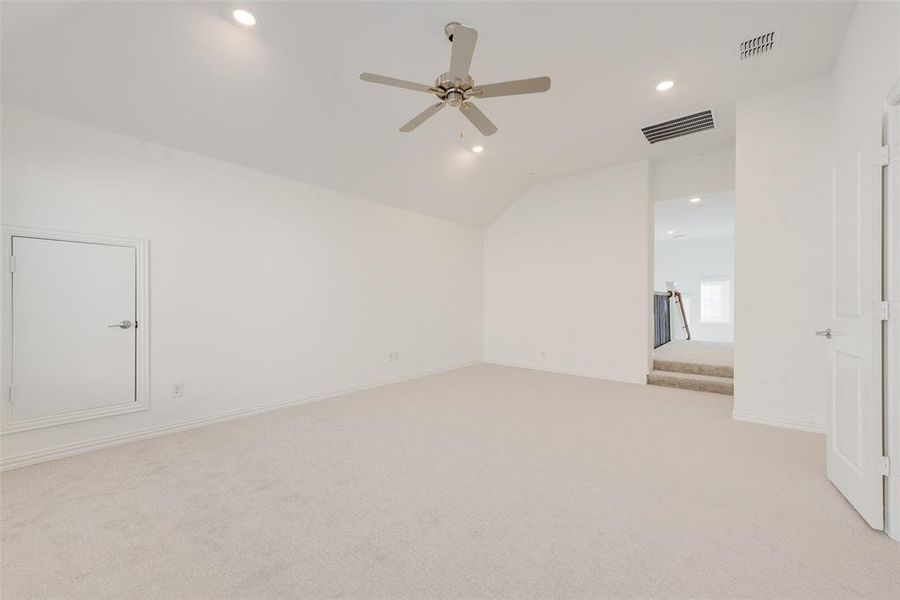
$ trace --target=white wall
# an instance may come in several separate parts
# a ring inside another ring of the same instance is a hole
[[[826,327],[830,321],[831,223],[831,78],[820,78],[738,103],[736,110],[735,312],[735,416],[819,430],[824,430],[829,376],[827,345],[813,331]]]
[[[679,159],[659,162],[652,165],[652,197],[654,201],[668,200],[674,198],[683,198],[734,189],[735,173],[735,156],[734,149],[730,148],[725,150]]]
[[[150,239],[150,294],[151,398],[149,411],[2,436],[2,451],[6,462],[28,453],[255,407],[330,393],[479,360],[482,340],[482,237],[480,231],[313,186],[79,125],[15,107],[5,107],[3,139],[3,217],[6,224]],[[169,383],[184,381],[184,398],[169,399]],[[400,361],[387,362],[391,351],[400,352]]]
[[[834,105],[833,122],[834,143],[833,162],[835,166],[848,156],[865,147],[875,148],[881,145],[882,121],[885,101],[892,87],[900,78],[900,2],[859,2],[856,8],[833,72]]]
[[[721,324],[701,323],[700,306],[700,284],[702,279],[714,277],[725,277],[731,282],[734,291],[734,238],[729,236],[694,239],[683,239],[656,241],[654,257],[654,291],[666,291],[666,281],[676,281],[683,296],[688,298],[690,307],[689,321],[692,340],[705,341],[732,342],[734,337],[734,324],[733,309],[730,322]],[[672,319],[673,339],[684,339],[681,330],[682,323],[673,303]]]
[[[487,229],[484,240],[485,314],[484,357],[489,361],[626,381],[645,382],[649,362],[651,285],[650,270],[651,239],[650,232],[649,170],[647,162],[638,162],[538,185],[528,190]]]
[[[826,344],[812,333],[831,324],[831,169],[846,157],[862,149],[874,150],[880,146],[884,100],[900,75],[900,4],[893,2],[859,2],[831,76],[810,81],[737,104],[736,184],[736,297],[735,416],[824,430],[830,370]]]

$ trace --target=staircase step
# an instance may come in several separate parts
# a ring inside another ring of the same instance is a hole
[[[714,365],[654,359],[653,364],[653,370],[677,373],[683,373],[718,377],[733,378],[733,366],[725,365]]]
[[[687,373],[653,370],[648,376],[648,384],[654,385],[729,395],[733,395],[734,385],[733,378]]]

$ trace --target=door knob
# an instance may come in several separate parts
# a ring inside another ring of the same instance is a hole
[[[815,335],[817,336],[821,336],[829,339],[832,338],[832,332],[831,328],[827,328],[823,330],[819,330],[815,331]]]
[[[129,329],[137,324],[129,320],[123,320],[116,324],[112,324],[107,327],[117,327],[123,329]]]

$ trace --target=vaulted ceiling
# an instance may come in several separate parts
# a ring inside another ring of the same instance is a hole
[[[155,2],[3,3],[3,8],[3,101],[151,141],[354,194],[415,211],[476,226],[486,226],[531,183],[639,159],[664,160],[716,150],[733,144],[735,101],[831,71],[854,5],[842,2],[480,3],[358,3],[244,2],[259,20],[255,28],[242,28],[229,17],[235,2]],[[369,71],[429,84],[448,67],[450,46],[443,33],[444,24],[456,20],[478,29],[479,37],[471,72],[479,83],[550,75],[553,88],[545,94],[485,99],[478,104],[501,129],[496,135],[484,139],[456,111],[444,110],[409,135],[396,130],[431,101],[427,95],[360,82],[358,74]],[[713,130],[650,146],[639,131],[642,126],[711,108],[718,126]],[[774,29],[778,33],[775,52],[749,61],[738,61],[738,44],[745,39]],[[675,88],[662,95],[653,86],[664,78],[676,81]],[[487,148],[480,156],[468,151],[476,143]]]

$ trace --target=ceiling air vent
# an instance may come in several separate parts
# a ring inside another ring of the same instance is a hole
[[[752,58],[771,51],[774,47],[775,37],[775,30],[747,40],[741,43],[739,47],[739,52],[740,60]]]
[[[714,122],[711,110],[707,110],[642,128],[642,132],[651,144],[698,132],[705,130],[714,128]]]

